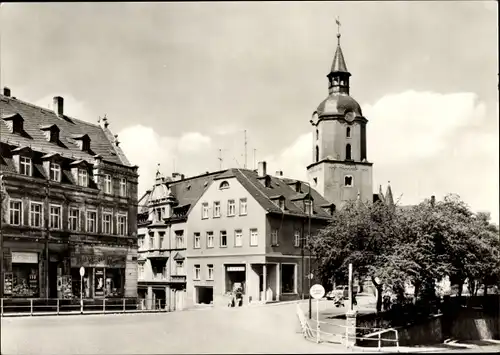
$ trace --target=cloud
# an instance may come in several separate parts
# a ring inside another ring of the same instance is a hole
[[[432,195],[439,199],[448,193],[458,193],[475,211],[484,210],[492,212],[492,218],[497,224],[499,217],[498,196],[499,192],[498,179],[499,140],[498,129],[488,130],[485,125],[489,118],[485,104],[479,101],[474,93],[457,93],[447,94],[409,91],[403,93],[384,96],[373,104],[362,105],[364,114],[368,119],[368,158],[374,163],[373,180],[373,190],[378,191],[378,184],[386,186],[389,180],[396,198],[401,197],[400,204],[415,204]],[[283,170],[285,176],[300,179],[306,179],[306,166],[312,162],[312,132],[300,136],[290,145],[277,154],[266,156],[269,172],[273,174],[275,170]],[[498,103],[495,116],[498,117]]]

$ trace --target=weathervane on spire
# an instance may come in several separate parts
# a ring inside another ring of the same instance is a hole
[[[340,30],[341,22],[340,24],[339,16],[337,16],[336,19],[337,29],[337,33],[338,43],[340,43],[340,36],[341,38]]]
[[[158,163],[157,166],[156,176],[157,178],[159,177],[161,173],[160,172],[160,163]]]

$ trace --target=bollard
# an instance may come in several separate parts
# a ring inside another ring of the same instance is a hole
[[[123,300],[123,313],[125,313],[126,304],[126,300],[124,298]]]
[[[30,302],[30,314],[32,317],[33,313],[33,299],[31,299]]]
[[[103,299],[103,311],[102,309],[103,313],[105,313],[105,307],[106,299]]]
[[[80,302],[80,311],[82,315],[83,313],[83,299],[81,299]]]
[[[0,301],[1,302],[0,307],[1,316],[3,317],[4,311],[3,302],[4,304],[3,300],[4,302],[3,297]]]
[[[381,332],[379,332],[378,335],[378,348],[380,351],[381,345]]]
[[[57,299],[57,315],[59,315],[60,306],[59,303],[59,299]]]

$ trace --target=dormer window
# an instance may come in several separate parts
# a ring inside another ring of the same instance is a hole
[[[285,210],[285,198],[281,195],[276,196],[270,197],[270,198],[281,210]]]
[[[2,118],[8,127],[11,133],[18,134],[22,134],[24,130],[23,127],[24,118],[18,113],[13,113],[15,114],[10,114],[2,115]]]
[[[49,174],[50,180],[58,182],[62,181],[61,180],[61,165],[57,163],[53,162],[50,162]]]
[[[58,143],[59,141],[59,137],[60,129],[54,124],[50,125],[47,125],[39,127],[44,133],[46,137],[47,141],[51,142],[52,143]]]
[[[297,181],[295,184],[295,191],[297,192],[301,192],[301,185],[300,181]]]
[[[78,184],[79,186],[88,187],[88,172],[85,170],[81,168],[79,168],[78,171]]]
[[[308,199],[306,200],[304,200],[304,210],[306,214],[311,215],[312,215],[313,212],[312,207],[312,201]]]
[[[20,156],[19,163],[19,173],[26,176],[32,176],[32,159],[29,157],[24,156]]]
[[[79,147],[81,151],[86,151],[86,152],[90,151],[90,137],[86,134],[81,134],[79,135],[72,135],[72,137],[75,141]]]
[[[278,205],[280,209],[284,210],[285,208],[285,200],[283,199],[279,199],[278,201]]]
[[[222,181],[219,186],[219,189],[228,189],[229,187],[229,183],[226,181]]]

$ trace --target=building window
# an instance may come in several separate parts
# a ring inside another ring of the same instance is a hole
[[[219,201],[215,201],[213,207],[213,217],[216,218],[220,217],[221,215],[221,208],[220,203]]]
[[[20,158],[20,174],[28,176],[32,176],[32,162],[31,158],[22,156]]]
[[[296,293],[295,276],[295,264],[282,264],[281,267],[282,268],[281,273],[281,277],[282,293]]]
[[[42,227],[42,222],[43,204],[38,202],[30,202],[30,226],[35,227]]]
[[[202,219],[207,219],[209,215],[209,210],[208,203],[203,203],[202,206]]]
[[[245,198],[241,198],[240,201],[240,215],[247,215],[247,199]]]
[[[235,247],[242,247],[243,243],[243,235],[242,230],[235,230]]]
[[[300,247],[301,245],[301,232],[300,230],[296,230],[294,234],[294,247]]]
[[[82,169],[78,169],[78,185],[80,186],[87,187],[88,185],[88,173],[86,170]]]
[[[349,127],[347,127],[346,132],[346,136],[347,138],[351,138],[351,128]]]
[[[308,199],[307,199],[305,200],[304,201],[304,209],[306,214],[311,215],[313,214],[312,203],[312,201]]]
[[[163,209],[160,207],[159,207],[155,209],[156,215],[156,219],[159,223],[160,222],[162,221],[163,213]]]
[[[112,214],[110,213],[103,213],[103,217],[102,220],[103,226],[102,228],[103,234],[112,234],[111,226],[112,222]]]
[[[144,246],[144,236],[138,236],[137,240],[138,242],[138,250],[142,250],[142,249]]]
[[[175,237],[176,249],[181,249],[185,247],[184,244],[184,240],[183,231],[175,231]]]
[[[49,176],[50,174],[50,180],[58,182],[62,181],[61,180],[61,168],[60,164],[54,163],[50,163]]]
[[[22,201],[18,200],[10,200],[9,207],[9,224],[14,225],[18,226],[22,224]]]
[[[107,174],[105,174],[104,179],[104,192],[108,194],[111,194],[112,192],[112,180],[111,175]]]
[[[256,229],[250,229],[250,246],[257,246],[258,244],[258,230]]]
[[[214,246],[214,237],[213,232],[207,232],[207,248],[213,248]]]
[[[208,264],[207,267],[207,280],[214,280],[214,268],[212,264]]]
[[[201,272],[200,265],[194,265],[194,280],[200,280]]]
[[[95,211],[87,211],[87,232],[96,233],[97,231],[97,212]]]
[[[176,262],[176,275],[185,275],[184,266],[184,262],[180,260],[179,260],[177,261]]]
[[[127,179],[125,178],[121,178],[120,181],[120,196],[122,197],[126,197],[127,195]]]
[[[315,148],[315,162],[318,162],[319,160],[319,148],[317,145]]]
[[[319,131],[320,130],[316,129],[316,140],[319,140]]]
[[[159,234],[159,249],[164,249],[163,245],[164,241],[164,234],[165,233],[161,232]]]
[[[76,208],[70,208],[69,211],[69,229],[73,231],[78,231],[79,229],[79,210]]]
[[[228,200],[228,216],[234,216],[235,214],[235,201],[233,200]]]
[[[149,250],[153,250],[155,249],[154,244],[154,234],[151,234],[149,238]]]
[[[350,175],[348,175],[344,177],[344,185],[347,187],[352,187],[353,185],[353,177]]]
[[[226,181],[224,181],[220,183],[219,188],[220,189],[228,189],[229,187],[229,183]]]
[[[197,249],[201,248],[201,238],[200,233],[194,233],[194,248]]]
[[[138,277],[139,279],[143,279],[144,277],[144,272],[145,272],[144,268],[144,264],[139,264],[138,269],[139,269],[139,273]]]
[[[227,247],[227,235],[226,231],[220,231],[220,247]]]
[[[278,229],[272,229],[271,234],[271,246],[278,246],[279,242],[278,233]]]
[[[281,198],[279,199],[278,200],[278,207],[283,210],[285,209],[285,200]]]
[[[50,228],[57,229],[61,229],[61,223],[62,207],[57,205],[50,205]]]
[[[126,236],[127,234],[127,216],[125,215],[118,215],[117,218],[117,234],[121,236]]]
[[[346,158],[344,159],[348,160],[351,160],[351,146],[352,145],[348,144],[346,146]]]

